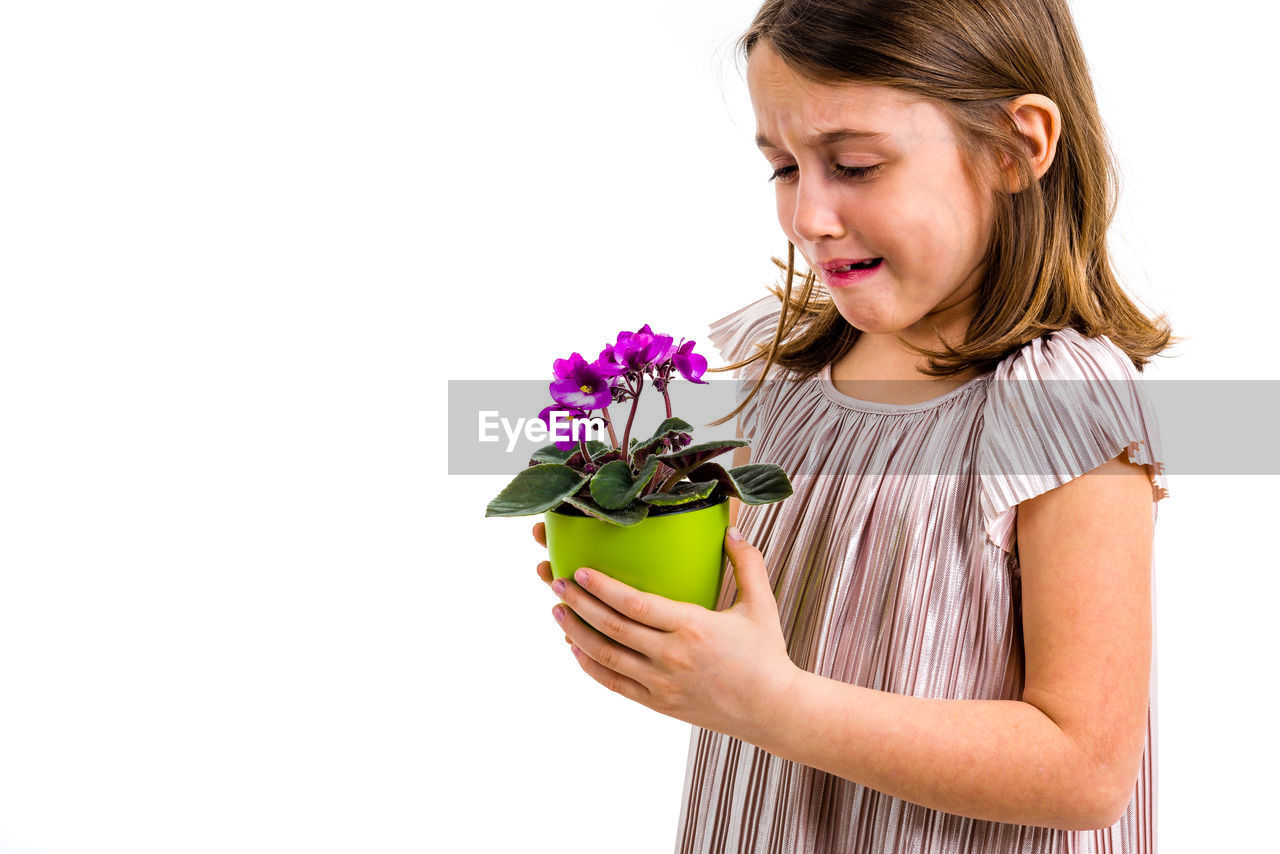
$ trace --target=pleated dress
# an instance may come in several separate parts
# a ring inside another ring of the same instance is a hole
[[[795,494],[781,503],[741,507],[737,525],[766,558],[790,658],[804,670],[867,688],[929,698],[1019,700],[1024,673],[1015,521],[1018,504],[1096,468],[1126,451],[1131,462],[1146,465],[1152,487],[1154,520],[1158,501],[1168,494],[1155,414],[1131,360],[1112,341],[1064,328],[1030,342],[991,370],[934,399],[909,405],[862,401],[837,391],[827,366],[815,380],[774,382],[774,374],[738,420],[756,461],[776,462],[789,471]],[[1121,820],[1106,830],[1077,831],[977,820],[920,806],[772,754],[740,740],[695,726],[691,734],[676,844],[676,852],[888,854],[1150,854],[1155,851],[1156,766],[1155,660],[1153,654],[1146,744],[1133,796]],[[771,294],[713,323],[709,335],[726,361],[752,354],[754,343],[771,341],[780,304]],[[717,608],[730,608],[738,590],[729,572]],[[746,367],[740,399],[762,365]]]

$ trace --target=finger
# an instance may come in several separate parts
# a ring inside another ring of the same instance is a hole
[[[571,581],[565,580],[562,587],[559,580],[551,588],[588,627],[623,646],[650,658],[657,657],[662,644],[667,640],[667,633],[631,619],[603,602]]]
[[[638,590],[597,570],[582,567],[574,573],[574,581],[594,597],[635,623],[664,632],[674,631],[690,617],[690,609],[701,607]]]
[[[552,584],[552,575],[551,566],[549,561],[542,561],[537,566],[537,573],[539,577],[545,584]]]
[[[579,647],[573,645],[572,649],[580,667],[596,681],[613,692],[645,705],[650,705],[650,692],[644,685],[602,665]]]
[[[732,566],[739,592],[738,601],[747,602],[776,602],[768,572],[761,552],[743,538],[736,528],[732,527],[725,532],[724,548]]]
[[[546,547],[545,523],[539,522],[533,526],[532,532],[535,539],[538,543],[544,547]]]
[[[592,629],[575,612],[561,604],[555,607],[564,613],[560,622],[574,647],[584,654],[579,658],[588,658],[600,667],[609,671],[620,680],[624,679],[639,686],[644,673],[652,673],[652,666],[645,657],[613,641]]]

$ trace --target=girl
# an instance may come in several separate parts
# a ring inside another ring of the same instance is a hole
[[[552,588],[564,602],[553,610],[583,670],[610,690],[693,725],[677,845],[684,852],[1151,852],[1155,836],[1151,576],[1155,502],[1166,495],[1156,426],[1137,371],[1171,342],[1167,323],[1149,320],[1117,286],[1105,246],[1114,197],[1112,170],[1081,47],[1064,0],[769,0],[741,39],[760,150],[769,164],[788,250],[784,287],[712,324],[712,339],[752,383],[735,413],[756,459],[779,463],[791,473],[796,494],[782,504],[743,508],[724,544],[733,569],[716,612],[638,592],[588,567]],[[798,294],[793,291],[797,251],[808,267]]]

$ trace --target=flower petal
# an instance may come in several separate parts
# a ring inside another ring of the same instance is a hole
[[[707,368],[708,364],[705,357],[692,351],[693,342],[688,342],[688,344],[681,347],[674,358],[675,367],[682,377],[691,382],[699,384],[708,384],[705,380],[701,379]]]
[[[567,359],[558,359],[554,361],[553,366],[554,376],[558,379],[564,379],[572,376],[574,370],[581,364],[585,364],[585,361],[581,355],[575,352]]]

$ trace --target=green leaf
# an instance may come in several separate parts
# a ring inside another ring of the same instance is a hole
[[[553,443],[535,451],[531,457],[531,462],[544,463],[565,463],[576,453],[581,449],[576,443],[570,450],[560,450]],[[594,458],[612,449],[609,445],[598,440],[590,440],[586,442],[590,454]]]
[[[579,489],[586,479],[584,475],[562,464],[546,463],[532,466],[521,471],[487,506],[485,516],[516,516],[540,513],[557,506]]]
[[[656,453],[673,453],[680,450],[691,441],[689,434],[694,428],[682,419],[675,417],[664,419],[652,436],[632,448],[632,461],[634,465],[642,466],[650,456]]]
[[[633,446],[631,459],[633,464],[639,466],[646,464],[649,459],[653,458],[655,453],[663,449],[663,439],[661,437],[646,440],[643,444]]]
[[[547,463],[566,463],[575,450],[560,451],[553,443],[537,450],[532,455],[530,459],[530,464]]]
[[[537,450],[531,455],[530,464],[543,463],[558,463],[565,464],[569,462],[572,457],[580,452],[580,447],[576,444],[570,450],[560,450],[552,443]],[[613,450],[611,446],[598,440],[590,440],[586,443],[593,460]]]
[[[597,467],[612,460],[621,460],[622,455],[602,442],[597,442],[593,439],[585,445],[591,455],[591,462],[595,462]],[[587,465],[582,455],[582,448],[573,445],[573,450],[568,458],[564,460],[564,464],[574,470],[581,471]]]
[[[727,470],[715,463],[707,463],[691,472],[690,478],[712,478],[722,485],[728,494],[738,498],[745,504],[752,505],[768,504],[783,500],[793,494],[793,488],[784,470],[775,463],[754,463]]]
[[[676,484],[673,488],[671,493],[655,493],[642,497],[643,501],[656,506],[671,506],[689,503],[706,498],[711,495],[719,484],[716,480],[710,480],[705,482],[695,483],[684,481]]]
[[[620,460],[608,462],[596,472],[590,482],[591,497],[602,507],[609,510],[619,510],[631,503],[652,478],[658,466],[658,461],[651,457],[645,464],[637,477],[633,479],[628,465]]]
[[[661,438],[669,433],[680,432],[692,432],[694,427],[678,417],[672,417],[664,420],[658,427],[652,435],[650,439],[656,439]]]
[[[611,510],[601,507],[592,500],[571,496],[566,498],[565,502],[594,517],[626,528],[642,521],[648,514],[648,506],[638,501],[619,510]]]
[[[658,459],[678,471],[689,470],[710,460],[732,449],[749,445],[748,440],[730,439],[725,439],[692,445],[680,451],[667,454],[658,455]]]

